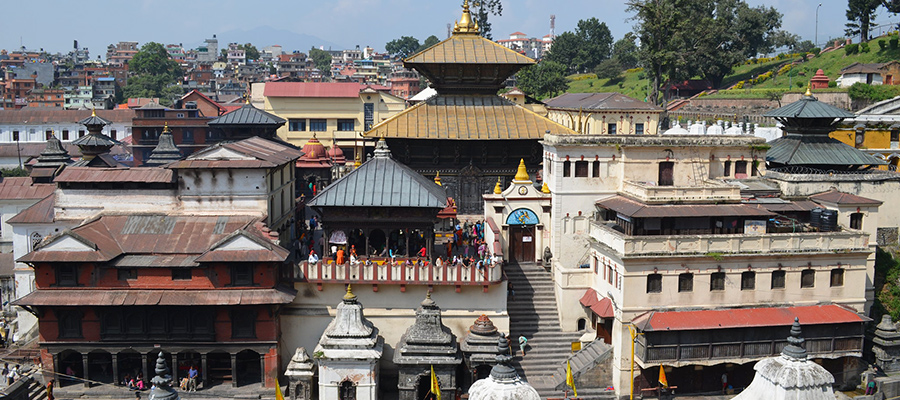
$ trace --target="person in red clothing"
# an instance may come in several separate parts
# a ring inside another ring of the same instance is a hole
[[[339,265],[343,265],[345,261],[345,253],[342,247],[336,253],[336,264]]]
[[[418,257],[422,258],[426,257],[427,253],[426,247],[424,246],[417,252]]]

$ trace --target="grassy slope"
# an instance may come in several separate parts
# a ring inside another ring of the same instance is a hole
[[[870,52],[847,56],[842,48],[813,58],[806,62],[795,66],[791,72],[780,76],[774,74],[782,66],[792,61],[792,59],[773,60],[756,64],[742,64],[736,67],[732,73],[723,80],[723,87],[729,87],[740,81],[746,81],[772,70],[774,77],[755,85],[745,85],[743,89],[733,90],[722,90],[709,97],[720,98],[765,98],[768,92],[775,91],[805,91],[796,86],[796,82],[800,81],[806,84],[819,68],[832,80],[839,78],[841,69],[855,62],[866,63],[877,63],[900,59],[900,49],[880,49],[878,39],[888,40],[887,36],[869,41]],[[648,89],[648,81],[642,72],[626,72],[618,80],[599,79],[593,74],[570,75],[569,93],[609,92],[618,92],[637,99],[645,99]],[[844,91],[845,89],[831,88],[818,91]]]

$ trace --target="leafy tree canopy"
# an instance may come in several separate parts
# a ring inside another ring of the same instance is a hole
[[[404,58],[414,54],[420,47],[419,41],[415,37],[409,36],[402,36],[401,38],[392,40],[385,45],[386,51],[392,56]]]
[[[553,97],[562,92],[568,90],[567,70],[566,66],[554,61],[544,60],[518,72],[518,86],[521,90],[530,95],[537,98],[542,98]]]
[[[424,43],[414,52],[416,53],[420,52],[426,49],[439,43],[440,39],[434,35],[432,35],[425,39]]]
[[[595,67],[594,72],[598,78],[605,79],[615,79],[621,76],[623,71],[622,65],[615,59],[611,58],[603,61]]]
[[[177,62],[169,58],[168,53],[163,45],[155,42],[151,42],[144,44],[128,64],[132,76],[128,78],[127,84],[122,91],[125,98],[145,97],[150,98],[158,97],[163,105],[171,105],[174,100],[183,95],[182,88],[176,84],[183,76],[180,66]]]
[[[312,59],[315,65],[319,70],[323,72],[323,75],[329,75],[328,73],[331,69],[331,62],[332,58],[329,52],[316,48],[312,48],[309,52],[308,57]]]
[[[258,60],[260,57],[260,52],[255,46],[250,43],[245,43],[247,44],[239,45],[239,48],[245,51],[245,55],[247,60]]]
[[[844,25],[846,26],[845,33],[850,36],[859,35],[861,43],[869,40],[869,32],[872,25],[875,22],[876,10],[881,4],[881,0],[848,0],[848,7],[846,11],[846,15],[848,22]]]
[[[639,64],[639,50],[635,42],[636,36],[633,32],[628,32],[619,40],[614,43],[612,53],[612,58],[615,59],[622,68],[627,69],[636,68]]]
[[[138,75],[152,75],[165,76],[174,79],[182,76],[182,72],[178,63],[174,60],[170,59],[167,51],[162,44],[154,42],[147,42],[140,49],[128,63],[129,71]]]
[[[480,35],[490,40],[493,40],[491,25],[489,21],[489,15],[502,16],[502,5],[500,0],[482,0],[473,2],[474,7],[476,8],[475,17],[480,29]]]
[[[568,66],[570,73],[589,72],[602,61],[610,57],[613,40],[611,33],[607,26],[596,18],[591,18],[586,20],[580,20],[574,33],[565,32],[555,38],[547,59]]]

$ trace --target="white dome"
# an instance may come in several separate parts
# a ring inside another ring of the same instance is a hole
[[[726,132],[725,131],[720,125],[713,125],[708,128],[707,127],[706,134],[709,135],[722,135]]]
[[[469,388],[469,400],[541,400],[538,392],[529,384],[521,379],[517,376],[513,379],[497,379],[491,376],[477,381]]]
[[[689,134],[688,130],[684,129],[680,125],[676,123],[673,127],[667,130],[662,133],[664,135],[687,135]]]

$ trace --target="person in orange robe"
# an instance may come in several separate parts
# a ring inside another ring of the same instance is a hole
[[[339,265],[343,265],[345,261],[345,253],[342,247],[336,253],[336,264]]]

